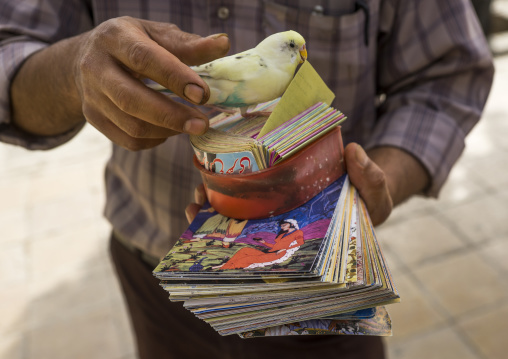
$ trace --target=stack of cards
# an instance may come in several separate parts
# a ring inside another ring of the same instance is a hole
[[[399,298],[374,233],[365,205],[345,174],[302,206],[281,215],[264,219],[248,220],[237,220],[220,215],[206,204],[187,230],[154,271],[172,301],[183,301],[184,306],[223,335],[237,334],[245,338],[263,336],[298,334],[342,334],[391,335],[390,319],[383,305],[397,302]]]
[[[210,120],[210,129],[203,135],[190,137],[191,143],[198,159],[203,166],[211,171],[224,174],[248,173],[274,166],[320,138],[339,125],[345,118],[344,114],[322,102],[319,102],[260,137],[259,135],[267,120],[267,116],[260,116],[245,120],[239,113],[232,116],[220,115]],[[272,110],[281,99],[277,99],[268,103],[261,104],[254,109],[255,112],[264,112]]]
[[[308,109],[284,123],[280,126],[257,139],[263,147],[266,166],[269,167],[276,165],[311,143],[323,136],[347,118],[339,111],[321,102],[319,102]]]
[[[397,302],[399,298],[379,246],[364,203],[345,175],[338,179],[309,177],[309,163],[320,166],[329,158],[304,156],[291,173],[283,177],[276,169],[278,164],[314,141],[312,148],[326,148],[324,135],[338,126],[345,118],[341,112],[329,107],[335,97],[307,60],[298,71],[282,98],[258,106],[252,110],[264,115],[246,119],[239,115],[219,115],[210,121],[211,129],[204,136],[190,136],[198,160],[208,170],[223,174],[243,174],[274,166],[274,170],[264,171],[264,175],[272,177],[288,186],[289,196],[307,191],[325,181],[332,184],[325,188],[317,187],[299,207],[273,217],[268,210],[265,219],[234,219],[222,215],[206,204],[179,240],[154,271],[172,301],[181,301],[186,308],[210,325],[222,335],[236,334],[244,338],[285,335],[340,334],[363,335],[391,335],[391,322],[384,305]],[[245,191],[255,192],[247,181],[240,193],[234,193],[227,180],[223,179],[226,194],[219,192],[238,207],[252,205]],[[303,173],[312,180],[306,188],[297,184],[296,175]],[[337,140],[336,146],[341,152],[343,143]],[[241,213],[240,208],[233,208],[232,213]],[[253,176],[238,176],[242,181]],[[260,218],[256,215],[241,218]],[[213,175],[220,181],[222,176]]]

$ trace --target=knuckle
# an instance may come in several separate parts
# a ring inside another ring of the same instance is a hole
[[[128,128],[124,131],[130,136],[137,139],[141,138],[145,138],[149,134],[149,130],[147,125],[143,123],[137,122],[136,122],[127,127]]]
[[[132,24],[137,21],[132,17],[128,16],[119,16],[121,17],[112,18],[105,21],[96,27],[96,32],[103,35],[108,36],[116,37],[122,33],[125,26],[129,24]]]
[[[136,102],[133,98],[130,89],[123,85],[119,85],[115,87],[114,94],[114,101],[118,108],[124,112],[131,114],[135,112],[137,107]]]
[[[156,25],[151,27],[150,30],[151,33],[155,33],[157,36],[161,36],[166,39],[167,39],[172,42],[176,41],[182,32],[180,28],[176,25],[172,23],[157,23]]]
[[[174,37],[179,35],[182,31],[177,25],[173,24],[164,24],[164,26],[161,26],[158,30],[163,34],[166,36],[174,39]]]
[[[369,179],[371,186],[378,189],[380,188],[384,188],[386,184],[386,177],[384,172],[378,168],[376,166],[376,168],[369,172]]]
[[[181,31],[179,27],[176,25],[172,23],[170,24],[169,25],[169,30],[172,31]]]
[[[127,54],[128,58],[128,61],[130,65],[131,69],[137,72],[144,72],[150,65],[150,53],[148,48],[146,44],[142,42],[138,41],[132,43],[128,48]]]
[[[160,74],[163,77],[164,81],[171,90],[177,94],[181,95],[183,93],[185,85],[185,84],[189,81],[185,79],[183,74],[178,71],[175,71],[167,70]]]
[[[124,17],[113,18],[105,21],[98,25],[91,33],[89,40],[90,43],[99,48],[106,49],[106,50],[111,47],[116,47],[122,40],[125,36],[126,31],[129,32],[129,29],[136,25],[136,20],[128,16],[122,16]]]
[[[97,26],[94,31],[94,35],[93,39],[99,41],[104,41],[105,38],[115,38],[120,34],[121,30],[122,18],[114,18],[106,21]]]
[[[99,68],[101,61],[102,60],[89,49],[84,49],[80,55],[77,59],[74,65],[74,71],[75,79],[76,83],[83,83],[87,81],[93,81],[97,77],[97,73],[100,73]]]
[[[161,125],[163,127],[179,131],[181,130],[181,126],[177,117],[174,112],[162,112],[157,116],[158,120],[158,121]]]
[[[79,59],[78,64],[79,72],[82,74],[89,74],[94,72],[94,58],[87,53],[84,53]]]
[[[124,22],[130,22],[128,23],[135,21],[136,21],[136,19],[130,16],[124,15],[126,16],[121,16],[117,18],[117,21]]]

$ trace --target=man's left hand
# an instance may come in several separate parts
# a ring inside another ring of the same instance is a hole
[[[344,155],[347,169],[351,183],[356,187],[367,206],[373,224],[378,225],[384,222],[391,213],[393,207],[414,195],[423,192],[428,186],[430,182],[430,176],[424,167],[414,156],[399,148],[386,146],[374,148],[366,153],[362,147],[355,143],[351,143],[346,146]]]

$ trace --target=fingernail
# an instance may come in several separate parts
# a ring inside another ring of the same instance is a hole
[[[183,131],[186,133],[196,135],[200,135],[204,133],[206,129],[206,124],[204,120],[199,118],[195,118],[186,121],[183,127]]]
[[[221,37],[225,37],[228,38],[228,35],[225,33],[220,33],[216,34],[210,35],[206,38],[217,39]]]
[[[368,163],[369,159],[366,153],[363,148],[359,145],[357,145],[355,153],[357,162],[359,163],[361,167],[365,167]]]
[[[200,105],[203,100],[204,94],[204,89],[199,86],[195,84],[187,84],[184,89],[184,94],[186,98],[193,102]]]

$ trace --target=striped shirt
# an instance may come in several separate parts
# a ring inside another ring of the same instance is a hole
[[[431,175],[432,183],[426,194],[436,196],[464,147],[465,136],[478,121],[489,91],[493,74],[492,58],[476,17],[468,0],[269,0],[93,0],[1,0],[0,5],[0,137],[2,141],[36,149],[52,148],[69,140],[77,131],[50,138],[28,137],[11,126],[9,86],[17,69],[29,55],[61,39],[84,32],[111,18],[125,15],[175,24],[183,30],[205,36],[216,33],[227,33],[231,41],[231,54],[251,48],[268,35],[290,29],[297,31],[306,39],[310,61],[336,95],[334,105],[349,117],[343,126],[344,143],[356,141],[368,148],[378,146],[391,146],[403,149],[419,160]],[[178,135],[152,150],[131,152],[114,145],[112,156],[106,168],[107,200],[105,214],[117,231],[139,248],[154,256],[163,256],[187,226],[183,209],[192,199],[193,188],[201,180],[192,165],[192,151],[185,135]]]

